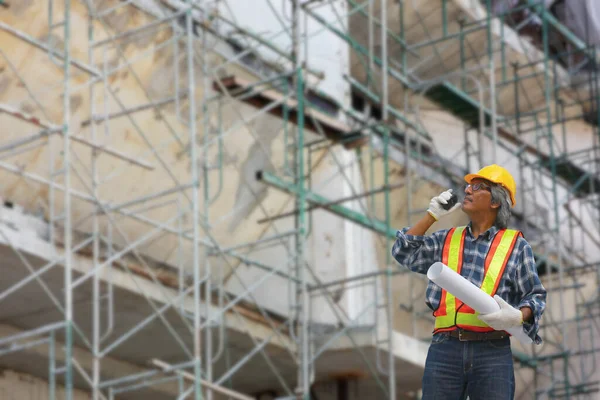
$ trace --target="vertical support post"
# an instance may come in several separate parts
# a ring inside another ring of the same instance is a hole
[[[374,137],[374,129],[371,129],[369,133],[370,138],[369,139],[369,176],[370,174],[369,182],[370,180],[369,190],[374,190],[375,186],[375,153],[373,137]],[[376,195],[371,195],[370,198],[370,211],[372,215],[376,215]]]
[[[384,162],[384,189],[386,232],[390,230],[391,221],[390,208],[389,169],[389,152],[390,138],[388,104],[389,91],[388,82],[388,60],[387,37],[387,0],[381,0],[380,8],[381,14],[381,43],[382,77],[381,104],[384,135],[383,160]],[[388,368],[389,398],[393,400],[396,398],[395,389],[395,362],[393,346],[393,298],[392,283],[393,273],[391,265],[391,252],[386,250],[386,275],[387,303],[386,301],[388,340]],[[386,249],[390,248],[390,239],[387,234],[385,238],[386,244]],[[375,308],[375,312],[379,311]]]
[[[202,62],[202,125],[203,133],[202,160],[203,202],[202,223],[206,230],[209,224],[210,193],[209,178],[208,148],[210,139],[210,115],[208,111],[208,100],[211,96],[209,92],[210,85],[209,76],[207,35],[203,30],[202,35],[201,64]],[[203,251],[204,277],[202,277],[205,291],[205,315],[207,320],[205,334],[205,347],[204,351],[205,361],[205,377],[208,382],[212,382],[213,378],[213,327],[215,323],[212,318],[211,312],[212,296],[211,268],[208,255],[209,250],[207,246],[203,246]],[[206,395],[207,400],[213,400],[213,390],[207,390]],[[190,125],[195,125],[195,119],[190,121]],[[195,236],[194,241],[199,240]],[[189,93],[193,93],[190,88]]]
[[[388,107],[389,88],[388,85],[388,62],[387,39],[387,0],[381,0],[380,8],[381,16],[381,50],[382,70],[381,107],[384,137],[383,159],[384,165],[384,185],[387,189],[384,191],[385,205],[385,210],[386,228],[389,232],[390,220],[389,197],[389,147],[390,135],[388,121],[389,116]],[[386,265],[390,266],[391,257],[390,252],[386,251]],[[386,249],[390,247],[390,239],[386,234]]]
[[[194,38],[192,14],[192,0],[188,0],[189,6],[185,14],[186,32],[186,51],[188,80],[189,122],[188,126],[190,159],[192,186],[192,220],[193,228],[192,265],[194,286],[193,290],[194,302],[194,374],[195,378],[194,387],[194,398],[197,400],[202,400],[202,388],[201,384],[202,370],[202,343],[200,309],[201,296],[200,285],[201,277],[200,272],[199,247],[198,243],[199,233],[199,191],[200,187],[197,158],[196,112],[195,94],[194,52],[194,48],[193,44]]]
[[[524,173],[524,164],[523,155],[518,156],[519,166],[519,180],[518,184],[520,195],[520,204],[522,204],[522,211],[524,215],[528,215],[527,212],[528,211],[527,202],[525,197],[525,193],[527,189],[525,184]]]
[[[515,109],[517,114],[515,119],[516,123],[517,135],[520,134],[520,116],[518,111],[519,109],[519,97],[520,99],[519,92],[519,67],[518,63],[514,63],[513,66],[514,95],[515,103]]]
[[[304,244],[306,229],[306,199],[304,161],[304,78],[303,74],[304,62],[301,51],[301,1],[294,1],[292,22],[293,26],[292,48],[295,71],[295,85],[297,101],[297,138],[295,174],[298,194],[296,198],[296,208],[298,212],[296,216],[296,271],[299,287],[297,292],[300,296],[298,309],[300,318],[297,335],[298,343],[297,347],[299,363],[296,393],[298,399],[310,400],[310,359],[308,333],[309,315],[309,296],[304,265]]]
[[[65,303],[65,342],[64,346],[65,350],[65,399],[72,400],[73,382],[73,367],[72,363],[73,331],[72,264],[72,229],[71,206],[71,186],[70,109],[70,85],[71,63],[71,40],[70,12],[71,0],[65,0],[64,5],[64,66],[63,121],[62,133],[63,141],[64,198],[64,281]]]
[[[504,39],[505,37],[505,17],[503,14],[500,18],[501,40],[500,44],[501,48],[500,53],[501,51],[501,57],[502,79],[502,83],[503,83],[507,80],[506,55],[506,44]]]
[[[102,342],[108,338],[112,332],[114,328],[114,290],[112,278],[113,273],[112,272],[113,264],[112,262],[107,265],[108,274],[107,275],[108,284],[107,291],[107,326],[106,330],[100,338],[101,342]],[[112,257],[114,253],[113,244],[113,228],[111,224],[107,224],[106,231],[107,229],[107,240],[108,244],[107,249],[107,257]]]
[[[56,347],[55,340],[55,331],[50,331],[49,354],[49,362],[48,391],[49,393],[48,400],[56,400],[56,362],[55,345]]]
[[[553,238],[555,244],[553,248],[557,251],[556,263],[558,268],[559,283],[558,291],[560,307],[560,315],[563,316],[562,323],[562,349],[565,355],[563,361],[563,367],[565,391],[566,398],[570,398],[570,385],[567,348],[568,344],[568,338],[567,323],[564,318],[565,312],[563,293],[564,281],[564,275],[562,257],[560,249],[560,218],[558,206],[557,181],[556,161],[554,151],[554,143],[552,129],[552,122],[551,99],[552,87],[549,72],[550,68],[549,63],[550,54],[548,32],[548,17],[546,8],[538,6],[538,13],[542,18],[542,27],[544,58],[544,83],[546,107],[546,138],[548,142],[550,162],[552,177],[552,198],[554,209],[554,221]]]
[[[368,55],[369,61],[368,66],[369,70],[368,74],[367,87],[372,92],[374,88],[374,83],[372,79],[375,65],[374,58],[375,58],[374,51],[374,2],[376,0],[368,0]],[[370,185],[369,189],[372,190],[375,188],[375,152],[373,144],[373,140],[375,133],[375,129],[370,129],[369,136],[369,163]],[[372,108],[370,102],[366,102],[365,118],[367,121],[370,117]],[[375,195],[370,197],[371,201],[371,211],[375,216],[376,208]],[[403,7],[401,3],[399,7]]]
[[[92,312],[92,354],[93,358],[92,379],[92,400],[98,400],[102,397],[99,387],[100,383],[100,370],[101,366],[99,354],[100,354],[100,344],[101,340],[100,335],[101,293],[100,278],[98,273],[93,275]],[[99,217],[98,213],[93,213],[92,222],[93,247],[92,256],[93,266],[94,270],[98,270],[100,251],[100,240]],[[96,200],[98,197],[98,170],[97,165],[98,151],[96,147],[92,148],[91,162],[92,194]],[[94,38],[94,16],[92,12],[88,17],[88,43],[90,44],[88,54],[89,64],[94,66],[94,48],[92,45]],[[96,115],[95,104],[95,83],[92,83],[89,88],[90,102],[90,114],[92,118]],[[90,126],[92,143],[97,144],[97,124],[91,122]]]
[[[504,20],[504,16],[503,16],[501,17],[500,18],[500,38],[501,36],[500,43],[500,63],[502,66],[502,83],[506,83],[506,43],[504,39],[504,28],[505,24]]]
[[[593,138],[592,144],[593,146],[593,164],[595,168],[593,176],[598,176],[600,173],[600,150],[599,152],[600,141],[600,85],[598,81],[599,78],[597,69],[593,68],[592,77],[593,84],[590,90],[592,99],[591,103],[592,109],[596,111],[596,120],[597,122],[595,132],[592,132]],[[595,207],[591,208],[596,211],[597,217],[595,221],[597,229],[600,229],[600,204],[598,204],[598,200],[594,196]],[[600,189],[596,187],[595,180],[591,179],[590,182],[590,191],[593,193]],[[596,60],[598,52],[594,45],[592,52],[593,51],[594,60]],[[596,267],[596,272],[600,277],[600,268]]]
[[[410,139],[408,130],[406,130],[404,137],[405,163],[405,174],[406,193],[407,225],[411,225],[412,205],[412,181],[410,171],[410,159],[411,155],[410,148]],[[405,38],[404,1],[399,3],[400,11],[401,39],[405,43]],[[409,101],[409,96],[405,86],[404,89],[404,112],[407,116],[409,111],[408,107]],[[406,63],[407,60],[406,55],[407,52],[405,48],[402,52],[403,66],[403,73],[406,73]],[[412,280],[412,274],[410,274],[408,278]]]
[[[467,171],[471,171],[471,165],[470,158],[471,154],[470,149],[471,151],[471,146],[469,140],[469,129],[467,125],[463,123],[463,130],[465,145],[465,160],[466,169]]]
[[[283,121],[284,143],[284,162],[283,167],[284,175],[291,175],[289,164],[288,156],[289,148],[289,110],[288,101],[285,101],[282,106],[283,108]],[[286,75],[282,80],[284,92],[286,96],[289,96],[290,90],[290,86]],[[219,101],[219,113],[221,113],[221,109],[220,98]]]
[[[183,211],[184,205],[184,199],[183,201],[181,192],[177,197],[176,202],[176,209],[178,214],[177,223],[178,236],[177,257],[178,279],[178,293],[181,297],[179,303],[179,311],[183,316],[185,312],[185,296],[181,294],[185,291],[185,271],[183,265],[183,254],[184,248],[183,239],[184,221],[186,216]]]
[[[406,205],[407,225],[411,226],[412,206],[412,194],[413,184],[410,170],[411,166],[410,135],[409,130],[405,129],[404,141],[405,161],[404,176],[406,188]],[[403,43],[406,43],[405,38],[405,23],[404,2],[400,2],[400,23],[401,39]],[[409,112],[409,96],[407,88],[404,86],[404,112],[407,116]],[[414,288],[413,282],[416,279],[413,273],[408,275],[410,291],[409,296],[409,301],[412,301]],[[407,63],[407,50],[403,48],[402,55],[402,65],[403,73],[406,77]],[[416,316],[414,312],[411,312],[411,324],[413,336],[417,334]]]
[[[402,43],[406,44],[405,36],[404,3],[403,1],[399,1],[399,10],[400,32],[400,38]],[[402,76],[407,76],[407,50],[405,46],[402,50],[401,55],[402,72]]]
[[[464,22],[461,18],[458,22],[459,22],[460,32],[459,36],[460,44],[459,42],[460,48],[460,57],[461,73],[461,87],[461,91],[466,91],[466,77],[464,73],[465,69],[465,39],[464,26]],[[481,131],[480,134],[484,134]]]
[[[298,67],[297,72],[297,79],[296,83],[298,100],[298,114],[297,171],[297,184],[299,192],[297,208],[299,210],[298,214],[297,255],[298,270],[301,288],[301,314],[302,318],[301,327],[299,338],[301,342],[300,348],[301,354],[301,380],[303,397],[308,400],[309,398],[309,373],[308,344],[308,295],[306,277],[304,269],[304,239],[306,228],[306,221],[305,211],[306,195],[304,185],[304,84],[302,67]]]
[[[488,53],[490,77],[490,97],[491,119],[492,149],[492,163],[497,163],[497,147],[498,143],[497,130],[496,99],[495,76],[495,55],[493,47],[491,21],[492,23],[492,13],[491,0],[486,0],[487,16],[487,33]]]

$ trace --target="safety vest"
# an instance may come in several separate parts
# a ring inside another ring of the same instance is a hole
[[[478,313],[442,288],[440,304],[433,314],[435,318],[435,327],[434,332],[454,330],[458,327],[471,331],[486,332],[495,330],[477,318]],[[490,296],[494,296],[501,280],[507,263],[515,246],[517,239],[522,233],[516,230],[502,229],[497,232],[486,256],[483,282],[480,288]],[[464,239],[466,232],[466,227],[451,228],[445,239],[442,256],[442,262],[460,275],[463,262]]]

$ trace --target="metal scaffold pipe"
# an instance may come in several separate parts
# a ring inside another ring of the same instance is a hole
[[[293,5],[292,22],[292,50],[295,74],[294,82],[297,101],[297,110],[298,114],[296,126],[297,138],[295,164],[295,176],[298,193],[296,200],[296,208],[298,212],[296,219],[296,246],[295,263],[297,278],[299,282],[297,306],[300,318],[297,336],[298,378],[296,394],[304,400],[310,400],[311,373],[309,339],[309,325],[310,321],[309,312],[310,307],[306,273],[304,264],[306,224],[306,207],[304,145],[304,114],[305,110],[304,77],[305,60],[301,45],[303,33],[302,24],[303,8],[300,1],[294,1]]]
[[[386,348],[388,356],[387,365],[389,399],[396,399],[395,361],[394,346],[394,320],[393,293],[392,282],[394,275],[392,268],[390,251],[386,251],[386,267],[387,273],[385,277],[386,287],[386,300],[387,328]],[[389,113],[388,109],[389,101],[388,64],[388,5],[387,0],[381,0],[380,6],[381,20],[381,38],[382,78],[382,94],[381,98],[382,118],[384,124],[388,124]],[[390,165],[389,153],[390,141],[390,126],[384,125],[384,152],[383,156],[384,168],[384,186],[389,187]],[[389,231],[391,227],[390,191],[386,190],[384,193],[384,199],[386,230]],[[391,248],[391,242],[388,236],[385,237],[386,249]],[[375,312],[379,312],[376,308]]]
[[[63,199],[64,225],[64,249],[65,253],[64,266],[65,326],[65,378],[66,400],[72,400],[73,396],[73,311],[72,264],[72,221],[71,198],[69,191],[71,187],[71,112],[70,91],[71,69],[71,0],[65,0],[64,5],[64,65],[63,108],[63,165],[65,190]]]
[[[196,91],[194,61],[194,35],[192,15],[192,8],[193,0],[189,0],[185,16],[186,52],[186,61],[188,85],[187,89],[189,104],[188,126],[190,168],[191,180],[193,187],[191,204],[192,234],[194,240],[199,237],[200,212],[199,201],[200,179],[198,168],[196,121]],[[199,246],[192,246],[192,266],[194,284],[193,295],[194,300],[193,323],[193,340],[194,370],[193,395],[196,400],[202,400],[203,396],[202,377],[202,354],[201,303],[200,282],[202,278],[200,264],[200,251]],[[203,186],[208,186],[206,181]]]

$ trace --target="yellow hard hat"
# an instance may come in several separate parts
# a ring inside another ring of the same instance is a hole
[[[516,184],[511,174],[504,168],[498,165],[494,164],[482,168],[476,174],[467,174],[464,178],[467,183],[471,183],[472,180],[478,178],[484,179],[502,186],[509,192],[511,198],[512,206],[514,207],[516,203]]]

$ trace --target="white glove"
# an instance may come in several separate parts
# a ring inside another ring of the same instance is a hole
[[[497,295],[495,295],[494,298],[500,307],[500,310],[487,314],[480,314],[478,318],[494,329],[497,330],[506,330],[515,327],[520,327],[523,323],[523,315],[521,311],[515,308],[510,305]]]
[[[448,201],[452,196],[452,189],[450,189],[433,198],[432,197],[429,207],[427,211],[437,222],[441,217],[450,214],[462,206],[458,201],[453,207],[446,211],[442,206],[448,203]]]

